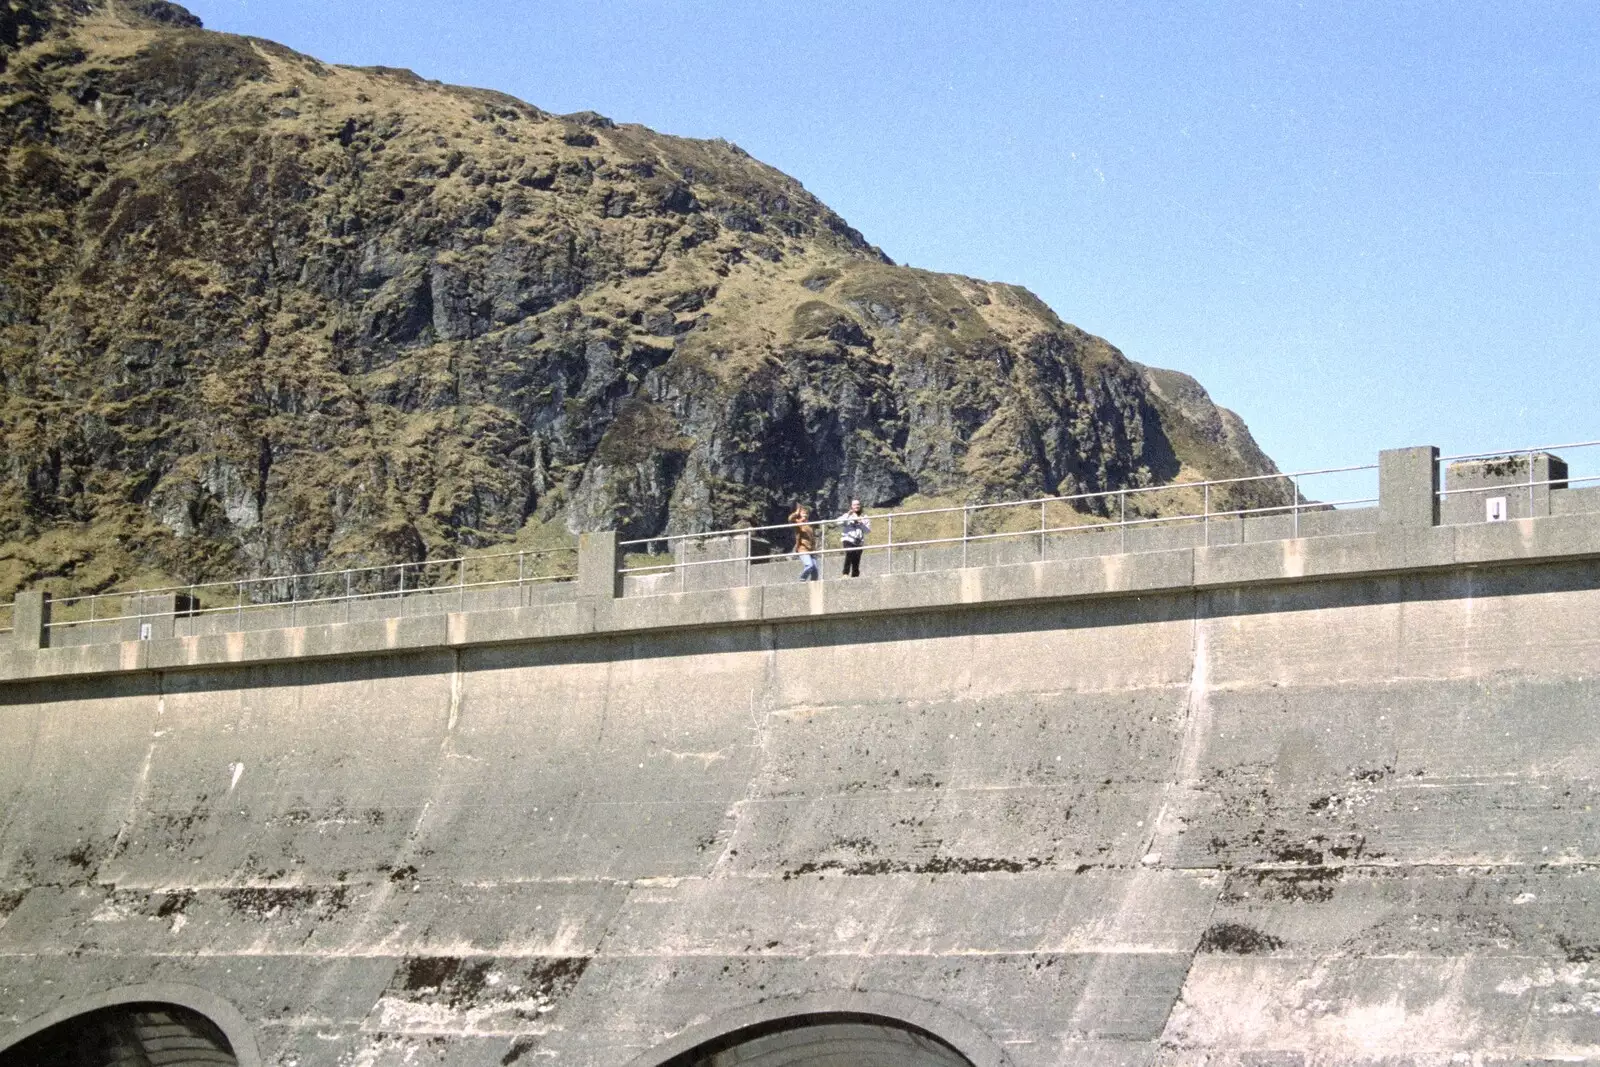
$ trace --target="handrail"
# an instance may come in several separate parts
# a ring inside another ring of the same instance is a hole
[[[190,597],[218,590],[234,593],[234,603],[202,607],[197,604],[182,611],[183,616],[231,613],[339,602],[372,601],[418,595],[499,586],[575,580],[575,571],[527,575],[527,561],[577,552],[575,546],[512,551],[340,569],[145,588],[113,590],[63,597],[56,602],[59,608],[73,609],[87,603],[91,612],[86,619],[51,618],[48,627],[61,628],[153,618],[162,613],[145,611],[145,603],[152,598],[170,594]],[[469,566],[517,559],[517,577],[466,581]],[[456,579],[436,584],[404,587],[408,570],[455,570]],[[346,591],[342,594],[299,596],[300,583],[343,578]],[[398,587],[354,592],[355,581],[398,571]],[[265,600],[246,599],[246,588],[287,587],[289,596]],[[101,614],[97,609],[101,602],[136,599],[140,610]]]
[[[1379,469],[1376,463],[1309,470],[1156,485],[1015,500],[879,513],[869,516],[874,519],[887,518],[906,518],[939,514],[970,513],[1001,508],[1029,507],[1054,503],[1069,503],[1099,499],[1124,498],[1132,495],[1231,485],[1250,482],[1277,480],[1296,482],[1301,478]],[[768,531],[794,529],[797,524],[787,522],[774,524],[681,534],[665,534],[620,542],[622,547]],[[811,525],[837,524],[843,521],[842,517],[808,519]],[[1307,502],[1306,507],[1325,506],[1317,502]],[[1213,515],[1226,514],[1222,512],[1209,512]],[[1280,505],[1287,510],[1292,505]]]
[[[1140,526],[1204,521],[1278,513],[1302,512],[1311,513],[1347,506],[1378,503],[1376,496],[1292,505],[1273,505],[1258,508],[1117,520],[1090,524],[1042,527],[984,533],[968,533],[910,541],[897,541],[857,546],[863,552],[886,552],[928,546],[978,542],[1008,538],[1036,538],[1048,535],[1104,532]],[[621,574],[633,574],[674,571],[678,568],[725,565],[746,561],[746,555],[704,560],[680,560],[618,568]],[[852,549],[848,547],[818,547],[808,554],[819,556],[837,555]],[[704,539],[747,533],[742,530],[679,536]],[[794,559],[800,554],[792,550],[768,555],[765,559]],[[871,518],[888,518],[889,514],[879,514]],[[923,513],[891,513],[897,516]]]
[[[935,544],[1129,528],[1160,523],[1175,523],[1292,512],[1297,524],[1300,513],[1376,502],[1370,497],[1333,501],[1301,501],[1301,480],[1315,477],[1378,470],[1379,464],[1360,464],[1113,489],[1082,493],[876,513],[869,518],[887,523],[890,542],[858,546],[868,552]],[[89,620],[55,618],[50,625],[69,626],[152,616],[143,610],[143,599],[168,594],[194,595],[223,588],[235,592],[235,604],[188,607],[184,615],[201,615],[300,604],[319,604],[401,597],[418,593],[575,579],[575,567],[550,574],[526,575],[527,561],[578,553],[574,546],[497,552],[333,570],[311,571],[136,589],[116,589],[61,598],[56,604],[69,610],[87,602],[91,612]],[[795,529],[796,523],[783,523],[637,538],[619,542],[619,548],[652,555],[668,553],[674,544]],[[1274,481],[1285,484],[1293,495],[1288,504],[1212,511],[1213,488]],[[1185,490],[1204,492],[1203,511],[1185,514],[1129,518],[1127,500],[1149,494]],[[963,515],[961,535],[895,542],[893,538],[893,520],[958,514]],[[1093,501],[1110,502],[1114,497],[1122,507],[1118,518],[1078,525],[1051,525],[1044,509],[1053,504],[1074,506]],[[969,528],[972,516],[1005,508],[1039,508],[1039,524],[1025,529],[978,533]],[[1531,461],[1528,480],[1501,486],[1439,489],[1439,497],[1600,482],[1600,474],[1534,480]],[[1443,456],[1440,463],[1534,456],[1540,453],[1600,446],[1600,439],[1560,444]],[[466,568],[517,557],[518,578],[467,582]],[[457,569],[456,579],[435,585],[404,588],[409,570],[426,568]],[[117,597],[141,599],[139,614],[99,615],[98,603]],[[344,579],[346,592],[300,598],[299,583]],[[728,562],[724,560],[686,560],[619,568],[623,574]],[[819,556],[846,550],[827,548],[828,529],[842,523],[843,516],[808,519],[820,532]],[[357,592],[352,589],[358,576],[365,582],[397,572],[399,588]],[[245,602],[246,589],[288,585],[289,597]],[[14,605],[0,604],[0,614]]]
[[[1440,462],[1451,462],[1480,459],[1510,458],[1518,456],[1535,454],[1543,452],[1552,452],[1559,449],[1569,449],[1600,446],[1600,439],[1570,443],[1536,446],[1527,448],[1505,449],[1488,452],[1444,456],[1440,456]]]
[[[1438,494],[1442,497],[1478,493],[1505,492],[1509,490],[1517,490],[1542,487],[1566,487],[1576,483],[1600,482],[1600,475],[1586,475],[1584,476],[1566,476],[1559,478],[1499,483],[1494,485],[1466,487],[1450,489],[1441,487]]]

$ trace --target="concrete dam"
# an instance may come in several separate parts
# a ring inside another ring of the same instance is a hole
[[[644,574],[611,534],[583,538],[574,580],[292,605],[228,612],[170,590],[87,621],[40,593],[19,594],[0,660],[0,1064],[578,1065],[582,1067],[1494,1064],[1600,1061],[1600,489],[1569,484],[1556,455],[1449,466],[1424,447],[1382,453],[1375,504],[1014,538],[908,550],[857,581],[762,582],[747,543],[695,570],[686,558]]]

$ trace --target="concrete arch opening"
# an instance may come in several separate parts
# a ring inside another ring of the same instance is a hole
[[[221,1028],[201,1013],[178,1005],[153,1001],[111,1005],[76,1015],[50,1026],[0,1051],[0,1067],[239,1067],[239,1060]]]
[[[974,1067],[969,1060],[952,1046],[928,1031],[887,1017],[852,1013],[828,1013],[795,1016],[746,1027],[714,1039],[669,1059],[660,1067]]]

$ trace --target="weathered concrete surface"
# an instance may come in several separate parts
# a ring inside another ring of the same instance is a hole
[[[1600,577],[1592,518],[1557,516],[1482,527],[1408,530],[835,583],[550,605],[542,623],[493,612],[8,654],[0,708],[0,1047],[38,1021],[134,988],[198,989],[233,1007],[265,1064],[655,1064],[749,1020],[822,1009],[888,1015],[938,1035],[976,1064],[1367,1064],[1600,1060]]]

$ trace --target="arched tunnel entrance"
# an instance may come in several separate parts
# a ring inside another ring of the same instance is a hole
[[[126,1003],[90,1011],[55,1024],[0,1052],[0,1067],[237,1067],[238,1061],[223,1031],[202,1014],[176,1005],[160,1003]]]
[[[890,1018],[864,1014],[832,1013],[792,1017],[747,1027],[706,1042],[663,1063],[661,1067],[869,1067],[972,1067],[970,1061],[953,1047],[931,1033]]]

